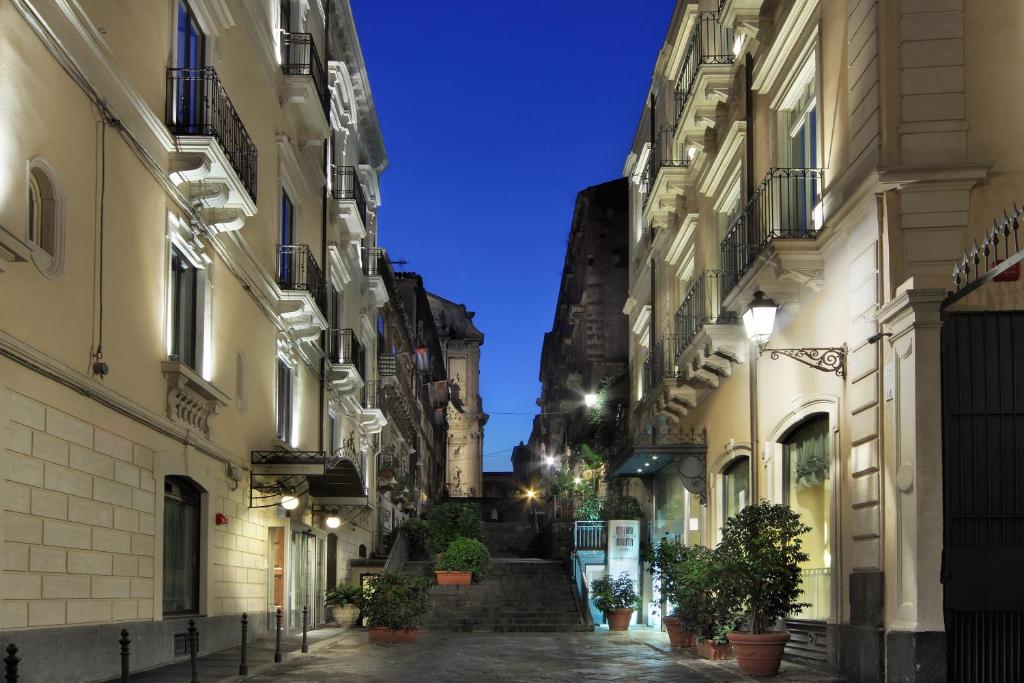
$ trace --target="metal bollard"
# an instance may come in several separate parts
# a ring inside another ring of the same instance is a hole
[[[275,643],[274,662],[279,664],[282,660],[281,643],[282,626],[283,616],[282,609],[278,608],[276,612],[276,624]]]
[[[130,679],[130,672],[129,661],[130,655],[129,650],[129,646],[131,642],[129,638],[129,633],[127,629],[121,629],[121,637],[119,641],[121,658],[121,683],[127,683]]]
[[[13,644],[9,644],[6,649],[7,655],[3,660],[5,667],[5,683],[16,683],[18,678],[18,666],[21,658],[17,657],[18,648]]]
[[[309,613],[309,609],[308,606],[303,606],[303,625],[302,636],[301,653],[308,653],[308,641],[307,637]]]
[[[191,672],[191,683],[198,683],[198,678],[197,655],[199,647],[198,636],[198,630],[195,626],[194,620],[190,619],[188,629],[188,638],[190,654]]]
[[[239,669],[239,675],[248,675],[247,658],[247,632],[248,622],[247,613],[243,613],[241,620],[241,655]]]

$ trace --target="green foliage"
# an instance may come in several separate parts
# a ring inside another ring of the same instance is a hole
[[[686,560],[692,548],[671,541],[663,540],[655,546],[645,546],[641,552],[641,560],[649,565],[648,571],[654,578],[655,587],[665,597],[674,590],[672,571],[676,566]]]
[[[429,594],[432,584],[430,579],[386,572],[366,578],[364,588],[361,592],[357,604],[370,627],[384,627],[394,629],[406,629],[418,626],[422,618],[430,608],[430,599]]]
[[[325,592],[325,604],[341,607],[350,604],[358,604],[362,589],[357,585],[341,583],[336,587]]]
[[[752,633],[763,633],[773,627],[777,620],[808,605],[798,601],[802,591],[801,586],[800,563],[808,560],[807,554],[802,551],[800,536],[810,530],[788,506],[762,501],[748,506],[726,522],[722,530],[723,538],[718,549],[721,558],[722,590],[740,607]]]
[[[476,579],[481,579],[486,575],[490,562],[490,555],[485,545],[479,541],[471,538],[460,537],[453,540],[446,550],[437,556],[436,569],[443,571],[471,571]]]
[[[605,508],[605,519],[638,520],[642,518],[643,514],[642,508],[638,500],[631,496],[618,496],[610,498],[606,503]]]
[[[735,628],[737,620],[737,606],[734,594],[725,589],[722,567],[721,552],[701,546],[683,547],[676,545],[675,549],[683,548],[672,556],[665,554],[666,562],[662,581],[664,597],[676,606],[674,615],[679,618],[682,628],[702,638],[724,644],[727,633]]]
[[[405,531],[409,544],[409,554],[412,559],[425,559],[428,555],[428,540],[429,526],[426,521],[418,518],[410,518],[403,523],[401,528]]]
[[[590,450],[602,461],[593,468],[599,467],[620,448],[625,431],[624,427],[628,396],[628,373],[624,372],[618,375],[606,377],[599,385],[597,405],[590,411],[591,433],[588,441]]]
[[[484,541],[486,536],[484,524],[479,509],[470,503],[448,502],[444,502],[431,506],[427,512],[426,521],[428,526],[427,539],[427,549],[430,554],[435,554],[447,548],[452,541],[459,537],[469,538]]]
[[[576,490],[575,475],[571,469],[562,469],[555,474],[550,483],[549,491],[551,495],[565,499],[570,499]]]
[[[589,590],[596,607],[604,613],[615,609],[639,609],[639,603],[640,599],[633,580],[625,572],[616,578],[603,577],[592,582]]]
[[[575,518],[579,521],[598,521],[603,519],[604,507],[604,500],[599,496],[592,494],[585,497],[575,509]]]
[[[584,466],[591,470],[599,470],[603,464],[603,459],[600,453],[593,450],[589,444],[584,443],[581,448],[581,456]]]

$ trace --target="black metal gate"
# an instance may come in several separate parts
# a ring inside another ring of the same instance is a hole
[[[946,314],[942,328],[943,482],[944,544],[942,573],[949,681],[1024,681],[1024,311],[983,311]]]

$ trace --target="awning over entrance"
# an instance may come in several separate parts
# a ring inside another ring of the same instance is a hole
[[[706,500],[707,487],[706,476],[707,440],[706,430],[683,433],[661,433],[654,430],[650,432],[631,435],[622,446],[610,467],[611,476],[650,477],[669,467],[679,476],[685,488],[699,498],[703,504]]]

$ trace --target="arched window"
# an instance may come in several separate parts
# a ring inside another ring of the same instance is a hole
[[[30,161],[28,181],[28,220],[26,233],[33,252],[33,259],[40,271],[48,277],[54,278],[62,274],[64,263],[64,199],[54,171],[50,165],[39,157]]]
[[[727,465],[722,474],[722,506],[723,513],[722,518],[723,522],[735,515],[750,503],[750,484],[749,459],[746,455],[735,459]]]
[[[790,506],[811,529],[801,537],[803,549],[810,558],[800,566],[803,591],[802,601],[810,603],[809,607],[792,616],[796,618],[825,621],[830,615],[831,596],[830,587],[831,543],[831,457],[829,445],[829,415],[819,414],[806,419],[789,432],[783,442],[783,502]]]
[[[163,591],[163,616],[199,613],[201,515],[201,491],[189,478],[170,476],[165,478],[164,492]]]
[[[358,551],[359,558],[367,558],[367,548],[365,544],[360,544]]]

